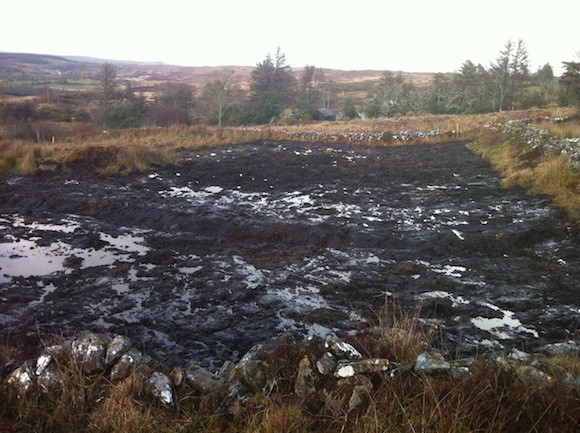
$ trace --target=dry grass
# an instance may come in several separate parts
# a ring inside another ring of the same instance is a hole
[[[490,127],[513,119],[536,118],[574,115],[573,110],[556,109],[507,112],[478,115],[427,115],[392,118],[330,122],[316,122],[297,125],[263,125],[252,127],[218,128],[201,125],[189,127],[149,128],[91,133],[80,127],[77,134],[51,144],[44,144],[20,140],[0,140],[0,172],[21,175],[35,174],[43,163],[50,162],[64,164],[64,170],[85,170],[105,176],[114,175],[125,175],[148,170],[152,164],[177,164],[185,151],[262,140],[275,140],[312,141],[310,136],[299,137],[303,134],[316,134],[316,141],[349,141],[353,143],[368,144],[367,139],[353,140],[344,138],[344,134],[383,134],[387,137],[392,133],[404,131],[440,131],[437,136],[419,139],[406,143],[422,142],[436,142],[453,139],[469,139],[479,136]],[[372,142],[381,146],[400,142],[388,140]]]
[[[348,403],[356,379],[317,379],[317,391],[307,396],[297,396],[293,391],[298,361],[305,355],[315,359],[323,353],[313,348],[313,342],[294,343],[291,338],[283,338],[264,361],[270,366],[267,375],[272,385],[232,412],[223,407],[219,401],[199,395],[185,387],[178,390],[178,406],[166,409],[151,401],[144,393],[142,387],[144,370],[138,370],[120,383],[111,383],[102,374],[87,376],[75,361],[65,356],[58,360],[59,369],[63,372],[63,387],[49,395],[34,390],[25,398],[16,398],[5,382],[0,382],[0,427],[7,431],[46,433],[50,432],[105,433],[161,432],[170,433],[203,432],[275,433],[336,432],[369,433],[398,432],[429,432],[438,433],[461,432],[496,433],[544,432],[575,433],[580,426],[580,389],[563,385],[561,367],[576,376],[580,371],[579,356],[560,356],[552,359],[554,382],[539,384],[524,382],[512,371],[480,359],[470,369],[470,373],[455,381],[448,376],[430,376],[398,372],[394,377],[376,374],[369,377],[363,405],[352,409]],[[363,333],[352,338],[352,342],[362,350],[366,349],[374,355],[389,353],[402,362],[412,362],[417,353],[424,351],[430,336],[424,332],[416,314],[389,303],[377,316],[380,332]],[[0,359],[7,359],[9,346],[1,346]]]
[[[502,184],[506,187],[522,186],[533,194],[546,194],[554,197],[554,204],[563,208],[574,221],[580,220],[580,172],[573,168],[568,157],[556,153],[545,155],[541,152],[534,153],[526,143],[522,142],[518,135],[506,135],[497,131],[489,131],[473,147],[476,152],[489,159],[503,177]],[[549,123],[543,122],[539,124],[545,129],[552,124],[551,133],[557,134],[562,137],[580,137],[580,122],[575,118],[568,122],[562,123]]]

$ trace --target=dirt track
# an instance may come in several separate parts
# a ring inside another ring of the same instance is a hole
[[[23,335],[40,331],[71,333],[83,330],[106,330],[130,335],[148,353],[170,363],[194,362],[213,368],[226,359],[236,359],[253,344],[288,331],[302,335],[323,334],[360,326],[360,315],[381,307],[386,297],[395,297],[407,305],[421,306],[424,318],[445,330],[443,343],[454,351],[500,350],[505,346],[539,349],[542,345],[576,338],[580,304],[577,287],[579,263],[578,234],[560,212],[548,206],[548,199],[527,197],[521,190],[503,190],[489,165],[466,149],[463,143],[373,148],[342,145],[286,143],[254,143],[198,152],[178,167],[161,168],[146,175],[104,180],[88,176],[45,173],[33,178],[0,178],[0,322],[3,334]]]

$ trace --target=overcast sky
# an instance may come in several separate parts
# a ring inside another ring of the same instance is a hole
[[[192,66],[245,65],[254,66],[279,46],[286,55],[287,62],[294,67],[309,65],[349,70],[371,69],[416,72],[452,72],[468,59],[487,67],[497,56],[507,40],[523,39],[526,45],[532,71],[549,62],[557,75],[561,74],[561,61],[573,60],[580,47],[580,0],[553,0],[540,2],[529,0],[400,0],[394,1],[382,0],[190,0],[139,1],[127,0],[7,0],[1,4],[0,51],[89,56],[117,60],[160,61],[171,64]]]

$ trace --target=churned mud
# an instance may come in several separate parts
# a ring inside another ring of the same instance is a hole
[[[504,190],[490,166],[459,143],[383,147],[263,142],[200,151],[189,156],[180,167],[164,167],[136,177],[103,179],[86,174],[44,173],[32,178],[0,177],[0,333],[25,339],[44,332],[69,334],[89,330],[127,334],[147,353],[164,362],[179,364],[194,362],[213,369],[226,359],[235,360],[254,344],[286,332],[302,336],[321,335],[357,328],[391,297],[409,306],[420,306],[423,319],[441,329],[441,343],[460,353],[514,347],[536,351],[546,344],[574,340],[580,314],[578,234],[575,227],[543,197],[529,197],[521,189]]]

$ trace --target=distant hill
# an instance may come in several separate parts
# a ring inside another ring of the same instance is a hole
[[[142,62],[102,59],[83,56],[60,56],[40,54],[0,52],[0,82],[13,82],[24,81],[46,86],[56,83],[60,84],[68,80],[95,80],[101,66],[105,61],[116,65],[119,79],[133,82],[146,89],[154,89],[167,82],[184,82],[199,88],[225,70],[231,71],[235,80],[243,90],[249,90],[253,66],[188,67],[165,64],[161,62]],[[333,82],[342,98],[351,97],[355,99],[363,99],[370,86],[380,78],[384,71],[366,70],[354,70],[348,71],[322,68],[327,81]],[[433,74],[400,72],[418,88],[425,88],[432,82]],[[294,70],[298,76],[304,68],[294,66]]]
[[[89,63],[95,63],[101,65],[106,62],[108,63],[122,65],[166,65],[162,62],[147,62],[124,60],[113,60],[83,56],[63,56],[65,59],[76,62]]]

